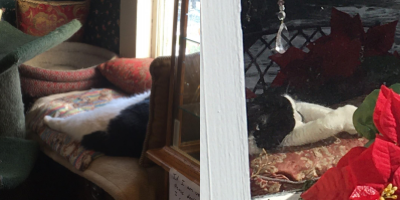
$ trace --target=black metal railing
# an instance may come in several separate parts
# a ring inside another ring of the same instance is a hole
[[[262,31],[264,32],[254,33],[250,36],[245,36],[244,47],[245,68],[244,70],[246,78],[246,87],[257,93],[261,93],[269,87],[279,70],[279,66],[267,57],[276,53],[274,49],[277,31]],[[283,39],[287,42],[288,46],[294,46],[307,52],[306,46],[320,37],[329,34],[330,28],[315,27],[289,28],[290,33],[288,38],[283,35]],[[259,37],[258,39],[254,39],[255,37]]]

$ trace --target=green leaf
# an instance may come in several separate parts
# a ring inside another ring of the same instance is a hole
[[[353,116],[353,122],[354,126],[358,133],[359,133],[364,137],[370,140],[375,139],[375,134],[379,132],[378,131],[375,126],[373,122],[373,114],[376,103],[377,98],[380,90],[376,89],[365,98],[363,102],[357,109],[354,113]]]
[[[376,104],[377,99],[380,89],[376,89],[367,96],[364,100],[362,104],[358,107],[353,116],[353,123],[358,133],[359,133],[364,137],[370,140],[371,140],[375,139],[375,135],[379,132],[378,131],[373,121],[373,115]],[[389,87],[389,88],[393,89],[393,91],[399,94],[400,94],[400,84],[396,83]]]
[[[363,146],[367,148],[375,141],[375,139],[371,139],[373,140],[370,140]]]

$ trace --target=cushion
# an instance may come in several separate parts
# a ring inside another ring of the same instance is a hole
[[[328,170],[330,168],[335,166],[341,157],[343,157],[351,148],[364,145],[369,141],[366,139],[344,133],[335,136],[322,141],[315,143],[297,147],[288,147],[279,152],[267,152],[255,157],[250,157],[250,169],[253,175],[251,177],[251,192],[252,196],[257,196],[275,193],[284,191],[297,190],[302,189],[307,180],[315,180]]]
[[[150,149],[159,148],[163,147],[166,143],[166,136],[168,121],[169,102],[171,67],[171,56],[165,56],[163,57],[158,57],[151,63],[150,68],[150,72],[152,79],[151,93],[150,100],[150,106],[149,121],[148,125],[142,153],[140,160],[140,164],[143,166],[149,166],[152,162],[148,159],[146,155],[146,151]]]
[[[151,88],[152,81],[151,80],[151,76],[149,71],[149,67],[151,63],[154,59],[150,58],[142,58],[138,59],[134,58],[119,58],[104,63],[99,65],[100,72],[112,83],[117,86],[122,90],[130,94],[134,94],[143,92]]]
[[[58,27],[69,22],[74,19],[78,19],[83,25],[85,23],[88,12],[89,5],[87,1],[74,1],[76,2],[68,1],[64,1],[60,2],[54,1],[26,0],[17,0],[17,24],[19,29],[23,32],[32,35],[37,36],[41,36],[45,35],[54,30]],[[82,39],[83,35],[83,28],[81,28],[76,34],[69,39],[71,41],[78,41]]]
[[[89,110],[93,110],[97,107],[104,105],[113,99],[122,97],[127,95],[111,89],[94,89],[86,91],[77,91],[47,96],[41,98],[36,101],[26,116],[26,122],[28,130],[39,135],[42,140],[53,150],[69,161],[77,170],[85,170],[94,159],[103,155],[103,154],[89,150],[85,150],[78,142],[71,140],[71,138],[64,134],[53,130],[43,124],[43,120],[44,116],[48,115],[61,117],[65,117]]]

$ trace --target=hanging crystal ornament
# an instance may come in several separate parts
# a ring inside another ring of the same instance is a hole
[[[284,20],[286,16],[284,2],[283,0],[278,0],[279,9],[278,18],[281,22],[276,38],[276,45],[275,50],[279,53],[285,53],[287,44],[285,40],[283,40],[282,35],[286,35],[288,39],[289,37],[289,33],[287,28],[284,22]]]

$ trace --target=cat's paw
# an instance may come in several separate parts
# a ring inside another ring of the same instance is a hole
[[[263,151],[262,148],[259,148],[256,143],[255,139],[253,135],[250,135],[248,138],[248,142],[249,154],[252,155],[258,155]]]
[[[60,128],[60,124],[59,124],[60,122],[58,121],[61,121],[56,118],[54,118],[50,116],[45,116],[43,120],[44,124],[51,128],[52,129],[57,131],[61,131],[59,130]]]
[[[52,117],[50,116],[45,116],[43,120],[45,125],[49,125],[50,122],[51,124]]]
[[[354,126],[353,121],[353,115],[357,107],[356,107],[352,105],[346,105],[337,109],[340,114],[338,117],[341,117],[343,121],[343,131],[344,131],[350,134],[357,134],[357,132]]]

